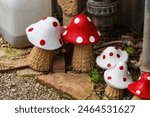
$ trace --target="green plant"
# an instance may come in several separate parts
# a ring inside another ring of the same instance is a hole
[[[129,55],[132,55],[134,53],[134,49],[132,47],[128,47],[124,49]]]
[[[94,83],[98,83],[100,79],[98,78],[100,77],[99,73],[97,69],[93,69],[90,74],[91,79]]]

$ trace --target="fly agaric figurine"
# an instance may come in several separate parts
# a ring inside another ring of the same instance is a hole
[[[116,99],[121,99],[123,96],[123,92],[124,90],[122,89],[126,89],[128,86],[128,85],[132,83],[132,79],[130,73],[128,71],[126,63],[122,62],[120,62],[113,68],[109,69],[104,72],[104,79],[105,81],[108,85],[105,90],[105,95],[109,97],[109,98]]]
[[[145,73],[147,72],[144,73],[139,77],[138,81],[134,82],[128,86],[128,90],[135,95],[132,99],[133,100],[142,100],[147,99],[145,100],[150,100],[150,73]]]
[[[100,33],[96,28],[92,22],[92,20],[87,16],[83,14],[78,14],[80,15],[76,15],[72,20],[70,24],[66,29],[66,30],[63,34],[63,40],[66,42],[73,44],[75,44],[74,47],[74,49],[72,61],[72,66],[74,71],[83,72],[90,72],[93,67],[93,50],[92,45],[96,43],[101,40],[101,35]]]
[[[28,27],[27,26],[26,33],[29,40],[34,46],[30,54],[27,59],[29,66],[34,69],[38,71],[47,71],[51,68],[52,64],[52,60],[53,56],[52,51],[59,48],[63,45],[63,42],[61,38],[60,29],[60,24],[58,20],[56,18],[52,17],[46,17],[48,18],[44,18],[38,22],[33,24]]]
[[[101,55],[96,58],[96,62],[98,66],[104,69],[109,69],[115,67],[118,62],[127,62],[128,60],[128,55],[126,51],[122,51],[121,49],[116,49],[115,47],[111,46],[112,47],[107,47],[101,54]]]

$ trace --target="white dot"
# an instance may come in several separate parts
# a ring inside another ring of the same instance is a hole
[[[67,29],[63,34],[63,36],[67,35],[67,31],[68,33]]]
[[[89,20],[87,21],[92,22],[92,20],[88,17],[86,18]]]
[[[62,27],[66,29],[67,27],[68,26],[64,26]]]
[[[95,41],[95,37],[94,36],[90,36],[89,41],[92,43],[96,42]]]
[[[141,78],[140,76],[138,80],[141,80]]]
[[[75,24],[78,24],[80,21],[79,17],[78,19],[77,17],[74,21]]]
[[[149,76],[147,78],[150,82],[150,76]]]
[[[100,37],[101,35],[101,34],[98,30],[97,32]]]
[[[137,89],[136,94],[140,95],[142,93],[140,92],[142,91],[138,90]]]
[[[83,38],[82,37],[78,37],[76,40],[77,43],[82,43],[83,42]]]

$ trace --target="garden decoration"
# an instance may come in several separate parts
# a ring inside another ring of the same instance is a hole
[[[126,51],[122,51],[121,49],[116,49],[115,47],[111,46],[112,47],[107,47],[101,54],[101,55],[96,58],[96,62],[98,66],[104,69],[107,69],[114,68],[118,62],[122,61],[123,62],[127,62],[128,60],[128,55]]]
[[[150,41],[150,32],[149,34],[150,27],[150,2],[149,0],[145,0],[145,10],[144,27],[144,31],[143,44],[142,63],[141,70],[143,73],[138,81],[130,85],[129,85],[128,89],[134,94],[137,95],[133,97],[132,100],[149,99],[150,99],[149,89],[150,83],[149,84],[150,76],[150,53],[149,55],[150,49],[150,45],[149,47]]]
[[[150,73],[144,73],[139,77],[138,81],[137,81],[133,83],[128,86],[128,90],[135,95],[132,99],[133,100],[139,100],[146,99],[150,100],[150,90],[149,92],[150,86]]]
[[[104,79],[105,81],[108,85],[105,90],[105,94],[106,96],[111,98],[114,99],[119,99],[123,98],[123,92],[124,90],[122,89],[126,89],[128,86],[128,85],[132,83],[132,79],[130,73],[129,74],[128,69],[126,63],[123,62],[119,62],[114,68],[106,70],[104,73]]]
[[[64,26],[68,26],[70,23],[73,17],[82,11],[83,11],[86,5],[86,1],[88,0],[57,0],[58,4],[61,6],[63,13],[63,24]]]
[[[100,30],[107,30],[112,27],[114,26],[115,22],[116,12],[117,14],[118,9],[118,5],[119,1],[117,0],[88,0],[87,3],[87,11],[92,15],[92,19],[96,27]]]
[[[83,14],[78,14],[80,15],[75,16],[68,27],[67,27],[65,32],[63,33],[63,37],[64,41],[72,44],[76,44],[74,46],[74,50],[73,54],[72,63],[73,70],[80,72],[88,72],[92,70],[93,66],[92,61],[93,63],[93,50],[92,45],[96,43],[101,40],[101,35],[99,31],[97,31],[97,30],[92,22],[92,20],[87,16]]]
[[[35,45],[30,54],[28,58],[27,59],[29,66],[34,69],[40,71],[48,71],[52,65],[52,60],[53,56],[52,51],[59,48],[63,45],[63,42],[61,38],[60,31],[60,26],[59,22],[56,18],[52,17],[46,17],[48,18],[44,18],[38,22],[27,27],[26,31],[29,41],[34,45]]]

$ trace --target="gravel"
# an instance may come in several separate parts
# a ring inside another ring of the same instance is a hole
[[[52,88],[47,88],[47,87],[42,85],[38,82],[37,82],[36,78],[21,78],[17,77],[15,73],[8,73],[4,74],[0,74],[0,100],[32,100],[64,100],[68,99],[66,98],[56,90]]]
[[[58,91],[53,88],[49,88],[43,85],[39,84],[39,82],[37,82],[36,78],[26,77],[18,77],[14,71],[13,73],[9,73],[1,74],[0,72],[0,100],[64,100],[69,99],[64,96],[65,95],[58,92]],[[12,48],[12,46],[6,42],[6,41],[2,39],[1,34],[0,35],[0,48]],[[0,67],[2,68],[1,65]]]

